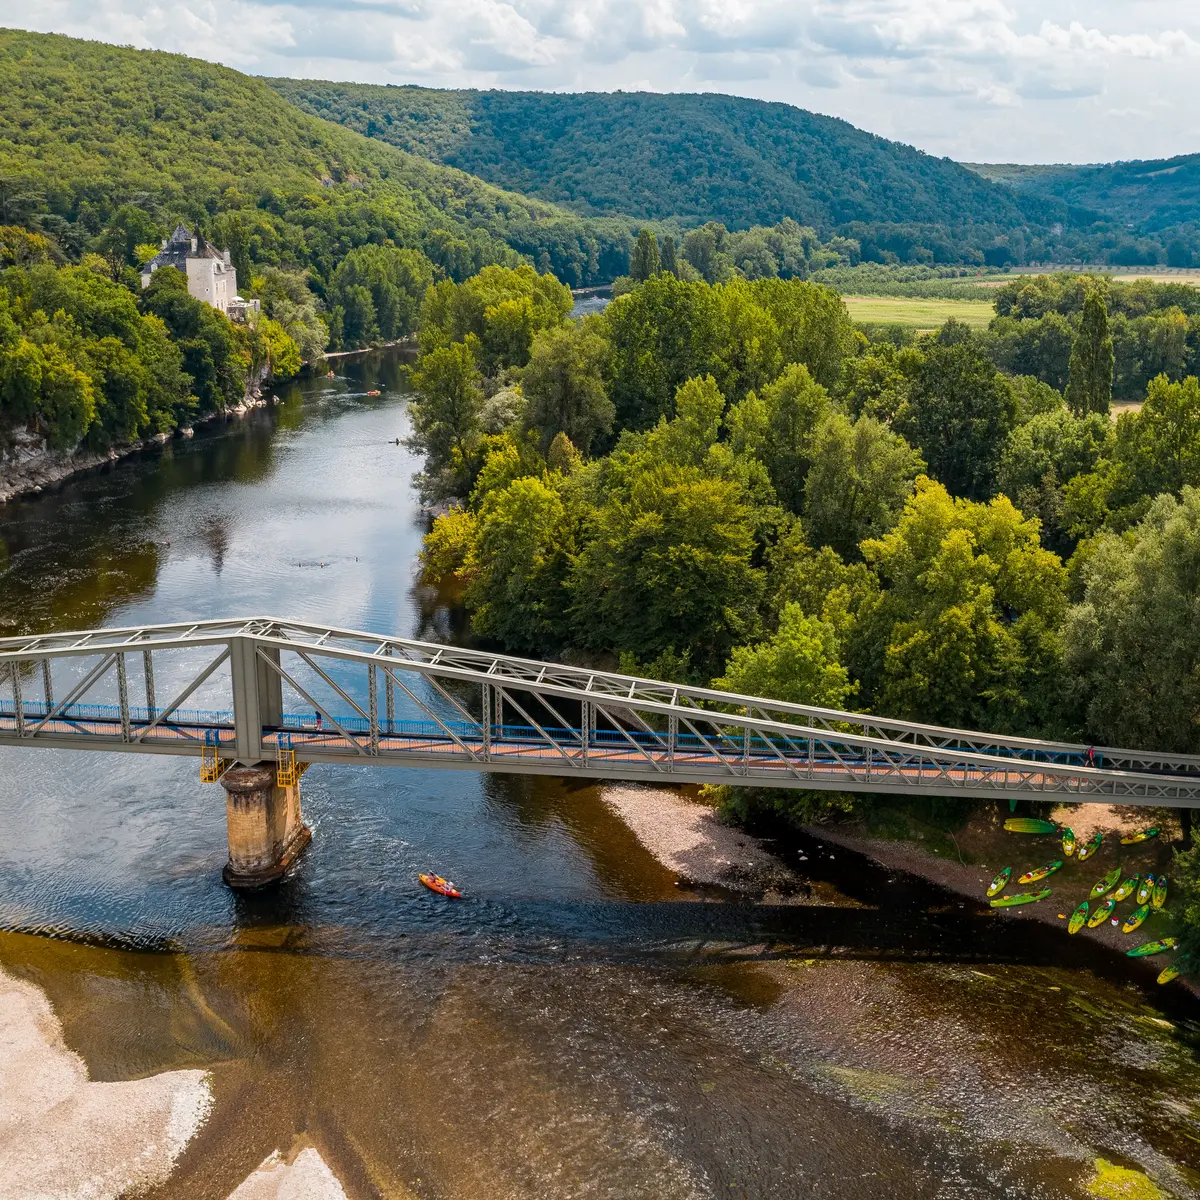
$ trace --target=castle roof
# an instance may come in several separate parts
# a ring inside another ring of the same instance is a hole
[[[160,252],[143,268],[143,272],[151,273],[160,267],[173,266],[186,274],[188,259],[203,258],[220,260],[228,266],[230,262],[229,252],[217,248],[203,238],[196,236],[181,221],[168,239],[163,242]]]

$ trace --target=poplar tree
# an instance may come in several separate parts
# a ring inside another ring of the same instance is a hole
[[[1069,363],[1066,397],[1072,412],[1079,418],[1090,412],[1107,414],[1111,405],[1114,370],[1113,340],[1109,331],[1105,299],[1098,289],[1092,287],[1085,299],[1080,328],[1073,345]]]
[[[658,244],[652,231],[644,229],[639,233],[636,245],[630,257],[629,275],[636,282],[643,282],[660,272],[660,260]]]
[[[678,266],[676,254],[676,247],[674,239],[671,235],[664,235],[661,247],[661,270],[678,276]]]

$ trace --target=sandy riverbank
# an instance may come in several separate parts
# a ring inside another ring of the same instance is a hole
[[[210,1076],[205,1070],[175,1070],[136,1080],[102,1083],[89,1081],[86,1063],[66,1046],[61,1025],[43,991],[0,970],[0,1200],[71,1198],[75,1200],[114,1200],[143,1192],[168,1181],[181,1154],[208,1119],[214,1107]],[[229,1200],[347,1200],[344,1189],[315,1147],[300,1142],[286,1156],[276,1150],[230,1194]]]
[[[602,799],[619,814],[650,853],[685,883],[716,885],[751,893],[766,903],[788,902],[797,876],[765,848],[760,839],[722,823],[716,811],[682,789],[627,786],[605,789]],[[902,871],[924,879],[980,904],[995,873],[1006,863],[968,863],[932,852],[916,842],[875,837],[859,822],[807,827],[806,833],[825,842],[865,855],[888,869]],[[1138,810],[1098,805],[1081,805],[1055,810],[1049,818],[1072,826],[1081,839],[1100,829],[1113,840],[1145,823]],[[996,920],[1038,921],[1066,931],[1066,919],[1077,901],[1052,899],[1040,904],[995,911]],[[1119,953],[1138,941],[1106,922],[1075,935],[1097,941]],[[1139,969],[1156,974],[1168,960],[1138,960]],[[1017,841],[1008,849],[1009,857],[1039,852]],[[1103,874],[1109,865],[1106,860],[1096,874]]]
[[[90,1082],[84,1061],[65,1046],[61,1026],[45,994],[37,987],[0,971],[0,1200],[27,1200],[31,1197],[79,1197],[88,1200],[112,1200],[143,1191],[168,1179],[179,1155],[206,1120],[213,1104],[208,1073],[198,1070],[180,1070],[123,1082]]]
[[[315,1147],[305,1146],[288,1161],[276,1150],[229,1196],[228,1200],[347,1200],[345,1191]]]
[[[720,822],[717,812],[680,789],[636,786],[605,787],[601,799],[621,817],[638,839],[663,865],[680,876],[681,883],[724,887],[758,894],[788,891],[796,876],[754,837]]]

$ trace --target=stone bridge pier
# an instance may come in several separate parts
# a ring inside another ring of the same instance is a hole
[[[224,881],[234,889],[256,889],[277,882],[311,841],[311,831],[302,821],[299,774],[290,784],[280,785],[277,764],[264,760],[263,728],[278,728],[283,718],[283,700],[278,649],[258,651],[251,638],[237,637],[230,640],[237,764],[220,776],[226,795],[229,859],[223,870]]]
[[[233,766],[220,777],[226,793],[229,859],[223,870],[223,878],[230,887],[241,890],[261,888],[279,880],[311,840],[311,831],[303,820],[300,803],[300,782],[285,786],[278,784],[275,764],[262,763],[252,766]]]

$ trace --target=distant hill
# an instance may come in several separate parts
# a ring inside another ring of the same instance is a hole
[[[261,80],[218,65],[178,55],[121,48],[59,36],[0,29],[0,222],[33,219],[64,242],[87,240],[101,228],[118,206],[131,201],[156,214],[165,225],[182,216],[203,227],[222,218],[225,236],[243,235],[256,261],[298,261],[324,273],[353,246],[386,238],[444,253],[463,265],[493,260],[510,247],[553,265],[563,278],[581,283],[612,276],[624,268],[630,243],[628,222],[586,220],[542,200],[526,198],[300,111]]]
[[[1200,153],[1163,160],[1132,161],[1098,165],[1061,165],[963,164],[982,177],[1028,195],[1058,199],[1149,232],[1200,223]]]
[[[1046,205],[1033,205],[952,162],[864,132],[845,122],[787,105],[713,94],[605,93],[559,94],[505,91],[441,91],[414,87],[332,83],[272,78],[269,84],[304,110],[439,163],[457,166],[489,181],[590,214],[624,213],[646,219],[678,218],[686,224],[717,220],[732,228],[774,224],[786,216],[826,231],[851,222],[924,223],[951,226],[985,224],[1008,230],[1046,217]]]

